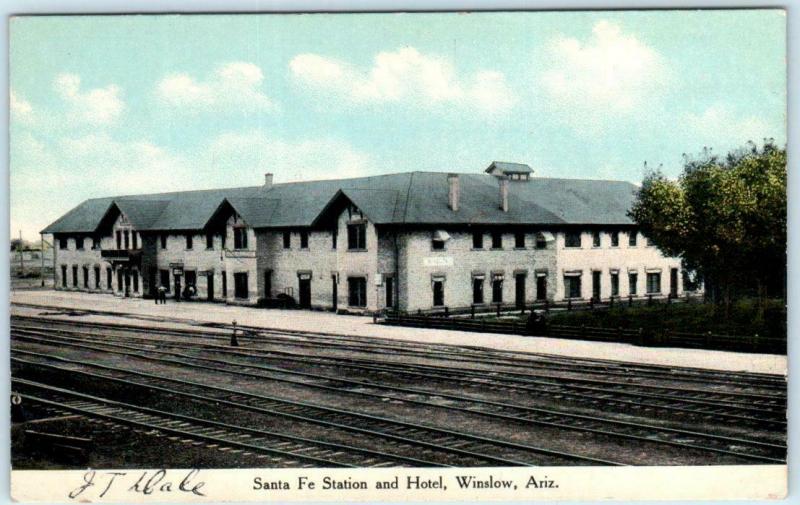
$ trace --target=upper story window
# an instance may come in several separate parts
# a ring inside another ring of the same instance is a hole
[[[628,239],[629,243],[628,242],[629,247],[633,247],[637,246],[637,240],[638,232],[634,231],[630,231],[628,235]]]
[[[234,249],[248,249],[248,238],[247,229],[244,227],[233,227],[234,239]]]
[[[547,242],[545,236],[541,233],[537,233],[535,236],[535,245],[536,249],[546,249],[547,247]]]
[[[76,237],[75,241],[76,243],[76,249],[79,250],[83,250],[84,248],[84,238],[82,237]]]
[[[338,235],[338,229],[333,229],[332,232],[332,249],[337,249]]]
[[[565,233],[565,247],[570,247],[581,248],[581,232],[570,231]]]
[[[308,249],[309,247],[309,235],[308,231],[305,231],[305,230],[300,232],[300,245],[301,249]]]
[[[493,249],[502,249],[503,245],[502,244],[502,233],[498,232],[494,232],[491,234],[492,248]]]
[[[97,250],[101,248],[101,243],[100,239],[96,237],[93,237],[91,238],[92,244],[91,248],[94,250]]]
[[[366,250],[366,223],[359,223],[357,224],[347,224],[348,240],[348,250]]]
[[[611,232],[611,246],[614,247],[619,247],[619,232],[617,231],[613,231],[615,232]]]
[[[59,249],[64,250],[68,249],[68,239],[66,238],[59,238]]]
[[[214,246],[214,235],[211,233],[206,233],[205,240],[206,238],[206,249],[211,250],[213,250]]]
[[[134,232],[131,233],[132,237],[132,248],[134,249],[138,249],[138,233],[134,231]]]
[[[167,247],[167,236],[166,234],[162,234],[161,236],[160,234],[160,245],[161,249],[166,249]]]
[[[515,244],[515,248],[522,249],[524,249],[526,245],[525,244],[525,234],[522,232],[517,232],[514,234]]]
[[[601,245],[601,232],[597,231],[593,231],[592,235],[593,243],[593,247],[600,247]]]
[[[432,249],[435,250],[444,250],[445,248],[445,241],[440,239],[434,238],[432,240]]]
[[[185,235],[186,245],[186,249],[193,249],[193,235],[191,234],[187,234]]]
[[[122,249],[122,234],[120,230],[117,230],[116,233],[116,246],[118,250]]]
[[[130,248],[130,234],[128,230],[124,230],[123,233],[124,249],[126,249],[126,250]]]
[[[284,249],[290,249],[291,247],[291,232],[289,231],[284,231],[282,236],[283,246]]]
[[[473,243],[472,247],[475,249],[483,249],[483,240],[484,236],[482,232],[473,232],[472,237],[472,243]]]

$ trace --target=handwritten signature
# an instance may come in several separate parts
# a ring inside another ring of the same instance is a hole
[[[114,486],[127,486],[130,481],[129,475],[134,477],[138,474],[138,479],[127,488],[127,492],[148,495],[160,493],[185,492],[200,496],[206,496],[201,490],[206,483],[196,479],[200,469],[192,469],[178,482],[170,477],[166,469],[160,469],[155,471],[133,472],[103,472],[99,474],[94,470],[88,470],[83,476],[83,484],[72,490],[68,495],[71,500],[80,496],[90,488],[102,489],[98,496],[100,498],[104,497]]]

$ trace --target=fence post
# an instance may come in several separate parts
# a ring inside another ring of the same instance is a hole
[[[471,305],[471,319],[474,319],[475,317],[475,304]]]
[[[712,332],[711,331],[707,331],[705,337],[706,335],[705,344],[706,344],[706,348],[710,348],[712,344],[713,338]]]
[[[642,346],[646,345],[645,335],[643,330],[644,329],[640,327],[638,330],[638,339],[639,345],[643,345]]]
[[[590,310],[594,310],[594,302],[595,298],[593,295],[590,299],[589,304]]]
[[[585,324],[582,324],[580,328],[581,328],[581,338],[585,339],[586,333],[586,328]]]
[[[618,326],[617,329],[617,339],[619,342],[623,342],[623,330],[622,326]]]
[[[633,295],[629,294],[628,299],[628,306],[631,307],[633,306]]]
[[[614,305],[614,297],[613,294],[610,298],[609,305],[609,309],[613,309]]]
[[[501,303],[497,303],[496,308],[496,313],[497,317],[500,317],[501,311]]]
[[[446,306],[444,308],[444,313],[445,317],[449,317],[449,308],[450,307]]]
[[[759,347],[758,344],[759,337],[758,333],[755,333],[752,338],[752,349],[753,351],[757,351]]]
[[[653,296],[652,294],[648,294],[648,300],[647,304],[648,306],[652,306],[653,300]]]
[[[572,299],[570,298],[568,298],[568,303],[567,307],[568,311],[571,311],[572,309]]]
[[[523,314],[524,316],[526,309],[524,301],[521,305],[521,314]]]
[[[545,313],[549,313],[549,299],[545,299],[545,303],[544,301],[545,307],[544,306]]]

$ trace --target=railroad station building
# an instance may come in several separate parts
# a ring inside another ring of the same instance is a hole
[[[360,178],[275,184],[268,173],[262,186],[99,198],[81,203],[41,232],[53,235],[56,288],[133,297],[153,296],[160,285],[172,294],[192,285],[196,300],[264,306],[288,296],[303,307],[352,312],[372,311],[388,308],[409,311],[502,304],[512,306],[546,300],[554,301],[681,295],[683,290],[680,259],[666,257],[639,232],[626,214],[635,198],[636,185],[620,181],[538,178],[526,164],[494,162],[482,173],[411,172]]]

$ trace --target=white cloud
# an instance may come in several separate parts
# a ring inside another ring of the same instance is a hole
[[[114,123],[121,115],[125,108],[125,104],[120,97],[121,91],[114,83],[102,88],[96,88],[81,92],[81,81],[79,75],[64,73],[57,76],[54,83],[54,89],[68,105],[68,118],[73,121],[95,125],[106,125]]]
[[[206,81],[200,81],[185,73],[178,73],[167,76],[158,83],[156,89],[156,97],[166,105],[191,111],[219,111],[229,109],[244,111],[251,110],[266,110],[274,108],[275,104],[261,89],[264,78],[262,70],[256,65],[246,62],[231,62],[218,67]]]
[[[238,180],[245,180],[251,177],[247,174],[275,173],[279,181],[304,180],[352,177],[367,175],[375,164],[371,162],[370,156],[354,148],[346,142],[336,139],[287,140],[272,136],[258,130],[245,132],[225,133],[215,138],[209,146],[205,165],[212,171],[218,174],[239,173]]]
[[[290,70],[299,81],[316,90],[333,92],[355,103],[405,102],[418,102],[426,105],[439,104],[453,104],[492,113],[506,112],[516,101],[505,80],[505,76],[500,72],[484,70],[464,77],[459,77],[453,66],[447,59],[434,55],[426,55],[411,46],[394,51],[377,53],[371,68],[366,70],[358,68],[349,63],[310,53],[297,55],[289,63]]]
[[[741,117],[728,107],[721,104],[714,104],[698,114],[688,113],[684,115],[681,122],[684,126],[684,130],[690,137],[690,142],[699,148],[703,146],[711,147],[720,154],[725,154],[729,149],[741,147],[748,141],[752,141],[760,145],[765,137],[776,136],[775,132],[764,119],[754,116]],[[783,139],[778,137],[779,143]]]
[[[26,123],[32,122],[33,118],[33,108],[29,102],[15,94],[14,90],[10,88],[9,91],[9,107],[11,120]]]
[[[668,65],[659,53],[632,35],[624,33],[619,26],[607,21],[600,21],[594,25],[591,36],[584,42],[574,38],[559,38],[552,40],[548,46],[543,69],[539,78],[539,83],[547,99],[565,121],[581,125],[595,126],[621,116],[640,113],[639,107],[649,107],[663,95],[671,80]]]

